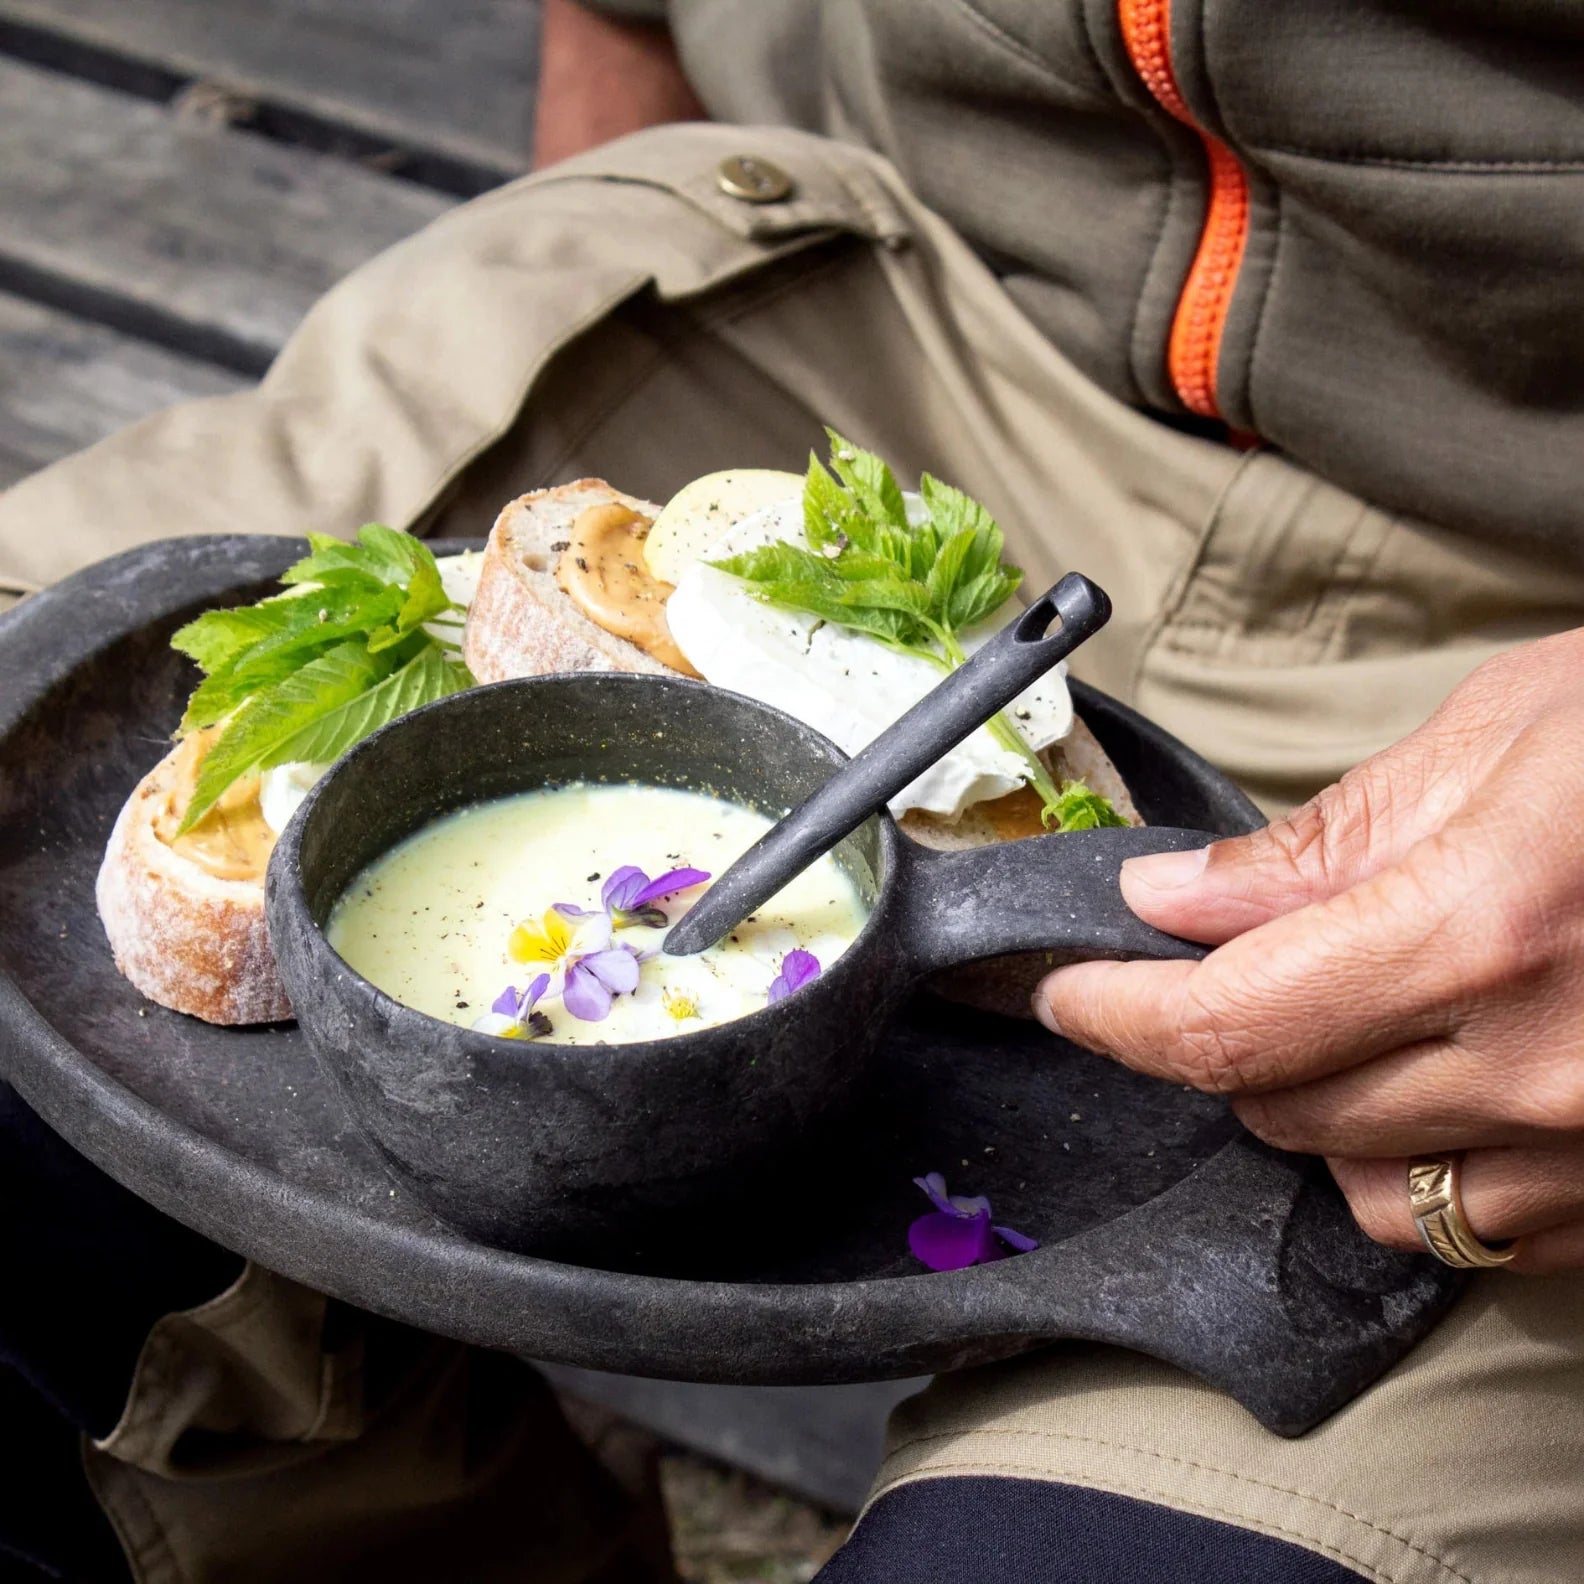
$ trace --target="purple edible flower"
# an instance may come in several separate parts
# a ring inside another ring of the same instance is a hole
[[[600,1021],[610,1013],[614,994],[633,992],[638,986],[640,974],[638,956],[627,947],[616,947],[590,953],[575,960],[568,969],[561,993],[562,1002],[568,1012],[583,1021]]]
[[[992,1224],[990,1203],[986,1197],[949,1196],[942,1173],[932,1173],[913,1180],[935,1205],[935,1210],[915,1220],[908,1230],[909,1247],[915,1257],[933,1271],[950,1271],[1005,1258],[1008,1248],[1019,1253],[1038,1249],[1038,1242],[1010,1228]]]
[[[534,1008],[549,988],[550,974],[540,974],[519,994],[514,986],[508,985],[493,1003],[490,1012],[475,1020],[472,1027],[476,1030],[506,1038],[525,1039],[542,1036],[551,1032],[552,1026],[548,1017]]]
[[[610,918],[613,927],[640,925],[659,928],[668,924],[667,915],[657,904],[677,893],[711,879],[710,872],[688,867],[674,869],[652,880],[637,866],[627,865],[616,869],[605,881],[601,894],[602,911]],[[592,913],[568,903],[556,903],[556,910],[569,917],[590,917]]]
[[[518,962],[548,965],[549,994],[559,995],[568,1012],[583,1021],[601,1021],[611,1010],[613,993],[631,993],[639,982],[639,958],[630,948],[610,946],[611,922],[606,914],[583,915],[585,921],[572,928],[558,909],[551,908],[536,922],[526,919],[516,926],[508,943],[508,953]]]
[[[819,976],[821,972],[821,966],[817,958],[807,950],[795,949],[786,954],[782,961],[779,973],[769,986],[767,1004],[773,1004],[783,999]]]

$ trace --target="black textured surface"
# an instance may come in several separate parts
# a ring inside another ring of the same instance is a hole
[[[192,676],[165,645],[170,630],[201,607],[253,598],[301,549],[296,541],[211,537],[152,545],[94,569],[0,618],[0,1066],[29,1102],[77,1147],[147,1199],[220,1242],[350,1301],[450,1335],[572,1364],[688,1379],[788,1384],[897,1377],[1007,1356],[1047,1337],[1091,1337],[1141,1348],[1202,1374],[1281,1432],[1298,1432],[1360,1390],[1432,1324],[1455,1290],[1449,1273],[1427,1259],[1395,1255],[1362,1239],[1319,1163],[1273,1153],[1246,1138],[1217,1101],[1149,1081],[1051,1040],[1042,1030],[914,1002],[885,1033],[874,1073],[877,1099],[824,1148],[816,1173],[787,1181],[787,1199],[809,1192],[825,1213],[747,1236],[719,1212],[688,1212],[662,1255],[633,1251],[598,1268],[553,1263],[473,1243],[442,1225],[390,1179],[319,1073],[295,1027],[223,1031],[148,1005],[115,971],[93,908],[92,882],[114,814],[136,780],[162,752]],[[1233,789],[1166,735],[1083,689],[1079,705],[1154,821],[1230,831],[1247,825],[1252,811]],[[961,1273],[920,1276],[905,1250],[905,1226],[924,1206],[908,1178],[935,1168],[958,1190],[989,1193],[998,1218],[1044,1240],[1041,1251]]]
[[[610,1045],[524,1046],[433,1018],[401,1004],[356,974],[328,945],[321,926],[365,866],[435,819],[481,800],[584,780],[691,788],[773,816],[817,797],[846,763],[832,743],[777,710],[702,683],[638,675],[587,674],[512,680],[454,695],[405,716],[359,744],[320,781],[279,841],[268,869],[269,935],[303,1033],[360,1126],[400,1183],[457,1229],[491,1245],[553,1257],[651,1269],[731,1273],[721,1251],[769,1240],[779,1247],[840,1217],[854,1190],[851,1175],[822,1169],[855,1105],[883,1113],[892,1087],[876,1054],[897,1010],[924,972],[1012,948],[1053,948],[1066,957],[1203,953],[1145,926],[1122,904],[1117,875],[1124,855],[1203,844],[1207,834],[1164,827],[1092,830],[942,856],[902,839],[889,817],[868,818],[833,849],[872,910],[860,937],[810,986],[753,1016],[667,1039]],[[704,1254],[693,1235],[692,1216],[710,1215],[717,1247]],[[810,856],[831,848],[829,832]]]

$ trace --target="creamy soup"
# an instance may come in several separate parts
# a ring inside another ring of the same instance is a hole
[[[437,1018],[515,1038],[566,1044],[633,1041],[690,1032],[746,1015],[798,989],[829,967],[864,927],[867,909],[854,883],[829,854],[807,869],[725,940],[697,956],[671,959],[659,951],[666,931],[704,893],[710,876],[719,876],[770,827],[770,821],[748,809],[695,792],[638,786],[579,784],[482,803],[434,821],[365,868],[336,905],[325,930],[330,944],[356,971],[397,1000]]]

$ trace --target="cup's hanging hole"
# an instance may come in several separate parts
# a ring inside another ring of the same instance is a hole
[[[1053,600],[1047,597],[1030,606],[1019,620],[1016,631],[1017,641],[1021,643],[1039,642],[1062,633],[1064,622]]]

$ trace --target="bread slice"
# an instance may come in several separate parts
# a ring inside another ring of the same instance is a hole
[[[155,823],[178,785],[180,745],[159,762],[138,784],[117,817],[96,882],[97,906],[119,970],[146,996],[161,1005],[220,1025],[267,1024],[293,1015],[268,942],[262,880],[218,878],[159,839]]]
[[[480,683],[559,672],[610,671],[668,675],[670,670],[633,644],[606,631],[586,617],[559,588],[554,572],[575,520],[589,508],[616,503],[652,520],[662,508],[625,494],[600,479],[585,479],[521,496],[500,512],[489,537],[476,594],[470,607],[463,640],[463,658]]]
[[[671,674],[646,652],[593,623],[565,596],[556,580],[556,566],[577,517],[587,509],[616,501],[651,519],[661,508],[626,495],[599,479],[584,479],[522,496],[505,506],[493,527],[464,637],[464,657],[480,682],[561,672],[595,670]],[[1042,833],[1039,799],[1026,789],[969,809],[954,821],[914,809],[901,817],[899,827],[911,840],[938,850],[962,850]],[[1041,977],[1063,961],[1054,953],[1025,953],[951,969],[932,977],[930,986],[949,998],[1004,1015],[1030,1017],[1030,995]],[[1105,797],[1133,825],[1143,822],[1119,773],[1082,719],[1076,719],[1070,734],[1041,754],[1055,781],[1080,780]]]

